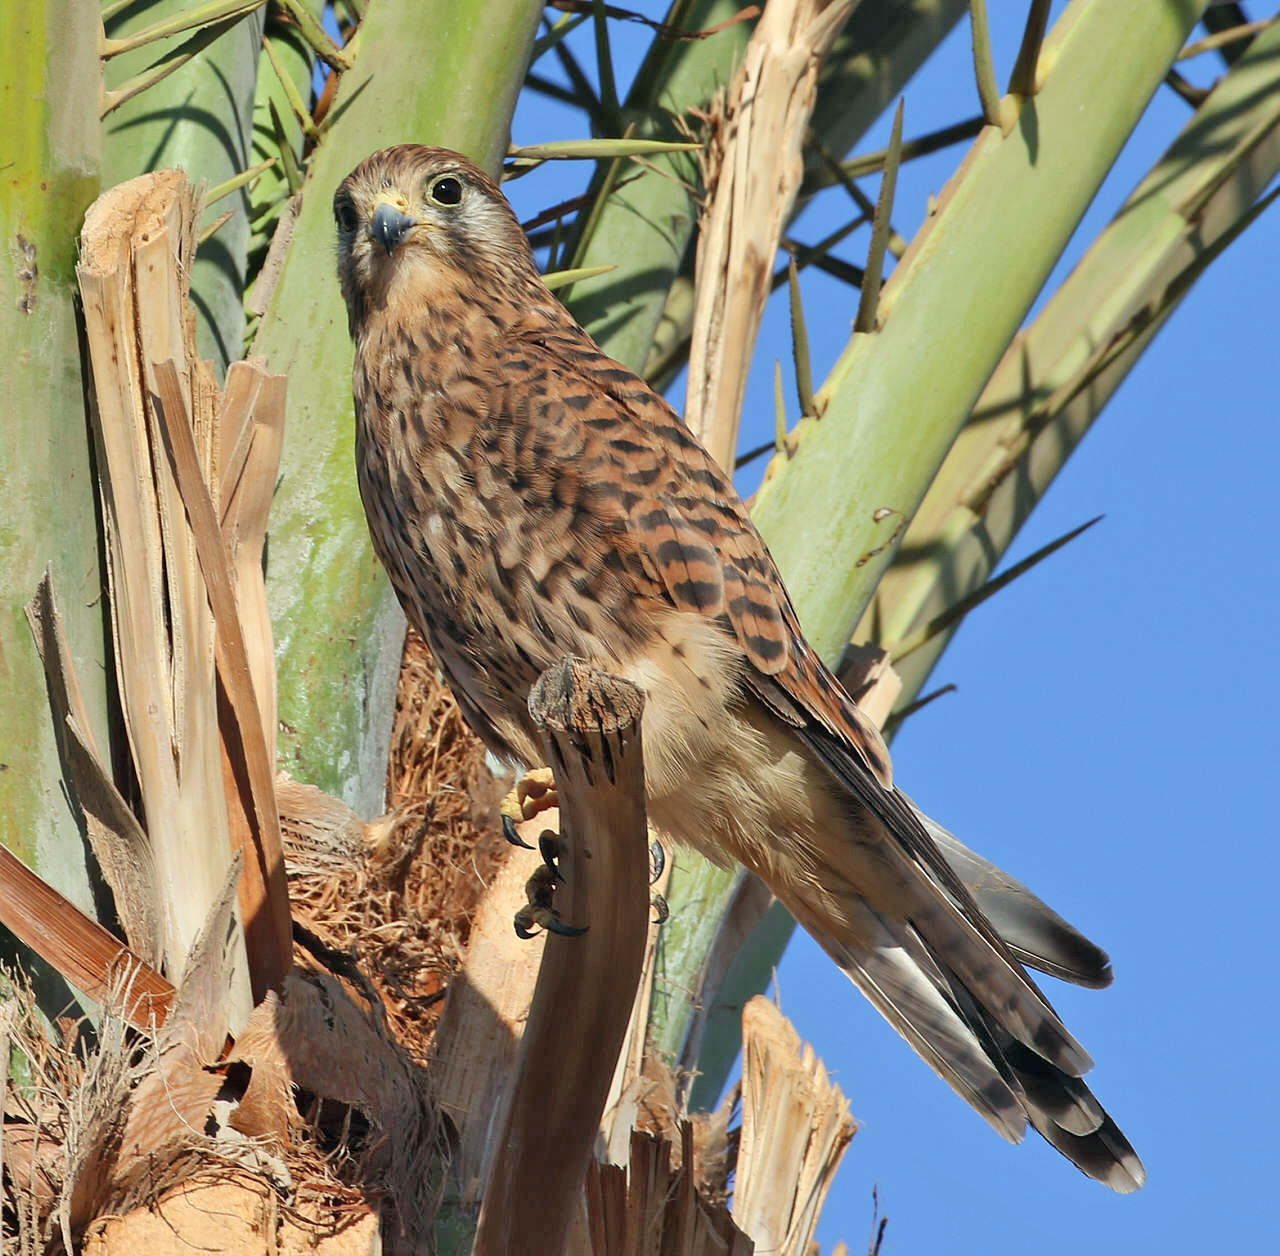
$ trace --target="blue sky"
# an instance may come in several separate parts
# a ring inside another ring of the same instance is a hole
[[[1083,1177],[1035,1136],[1009,1148],[926,1068],[809,940],[798,933],[778,972],[781,1006],[841,1082],[860,1124],[817,1231],[825,1253],[841,1238],[860,1251],[870,1235],[873,1186],[888,1221],[884,1251],[1016,1253],[1255,1250],[1280,1238],[1271,1205],[1279,1102],[1272,1063],[1275,904],[1272,789],[1277,763],[1275,646],[1280,405],[1272,376],[1280,346],[1276,308],[1280,207],[1273,208],[1227,251],[1182,304],[1017,539],[1011,562],[1098,513],[1105,521],[976,612],[958,634],[931,680],[958,688],[907,722],[893,746],[897,777],[923,808],[1021,878],[1110,951],[1117,980],[1102,993],[1045,983],[1068,1024],[1099,1062],[1090,1080],[1146,1160],[1150,1181],[1138,1195],[1120,1199]],[[1078,233],[1066,264],[1077,257],[1190,114],[1184,102],[1162,89]],[[906,135],[915,135],[977,110],[963,23],[906,95]],[[767,439],[773,427],[772,361],[790,355],[785,305],[775,301],[766,319],[745,412],[743,445]],[[833,281],[809,274],[805,288],[815,374],[819,380],[843,344],[856,296]],[[964,148],[907,166],[900,182],[894,223],[908,238]],[[513,127],[517,143],[585,135],[583,124],[526,96]],[[558,197],[531,178],[508,186],[522,215]],[[615,53],[634,65],[635,28],[614,24]],[[1016,50],[1016,32],[995,46],[1002,75]],[[1207,59],[1187,72],[1203,81],[1221,65]],[[860,147],[873,150],[887,142],[884,122]],[[1250,17],[1268,16],[1273,6],[1252,5]],[[860,261],[864,235],[845,254]]]

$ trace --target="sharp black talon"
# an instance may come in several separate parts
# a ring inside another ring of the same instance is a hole
[[[662,925],[669,918],[670,912],[669,906],[664,896],[658,892],[651,896],[651,905],[655,914],[651,924]]]
[[[530,850],[536,849],[520,837],[517,831],[514,819],[504,813],[501,817],[504,837],[512,845]]]
[[[661,876],[665,867],[665,850],[659,841],[655,839],[649,845],[649,885],[655,883]]]
[[[515,914],[513,921],[514,929],[517,936],[525,941],[537,936],[532,927],[534,923],[531,913],[526,909],[522,909]]]
[[[557,865],[559,840],[558,834],[547,828],[540,835],[538,839],[538,849],[543,858],[544,864],[552,873],[556,882],[563,882],[564,878]]]
[[[588,932],[588,927],[579,927],[568,925],[553,916],[546,920],[545,925],[546,931],[566,937],[575,937],[580,936]]]

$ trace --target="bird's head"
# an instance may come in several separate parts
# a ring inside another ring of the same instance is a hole
[[[452,281],[510,283],[513,276],[535,271],[525,235],[497,185],[470,160],[450,150],[419,145],[402,145],[373,153],[344,179],[333,198],[338,244],[338,272],[354,332],[369,310],[400,300],[428,303]]]

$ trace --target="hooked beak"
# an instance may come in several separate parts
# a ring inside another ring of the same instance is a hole
[[[417,220],[389,202],[383,202],[377,206],[372,217],[370,226],[371,234],[383,247],[389,257],[410,230],[417,225]]]

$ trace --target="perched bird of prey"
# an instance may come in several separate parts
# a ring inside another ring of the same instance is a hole
[[[1087,1174],[1122,1192],[1137,1189],[1146,1176],[1136,1153],[1081,1079],[1092,1063],[1027,974],[1023,962],[1086,986],[1108,984],[1108,958],[1023,888],[925,818],[893,783],[889,755],[879,735],[806,642],[778,571],[731,483],[665,401],[629,370],[608,358],[543,285],[517,220],[495,183],[466,158],[444,149],[404,144],[372,155],[344,180],[335,194],[339,274],[353,336],[358,480],[374,543],[409,618],[425,636],[470,725],[496,754],[529,767],[541,759],[527,695],[542,670],[570,654],[635,683],[644,692],[643,745],[649,815],[656,826],[721,863],[737,859],[762,879],[917,1052],[1008,1140],[1021,1140],[1027,1121]]]

